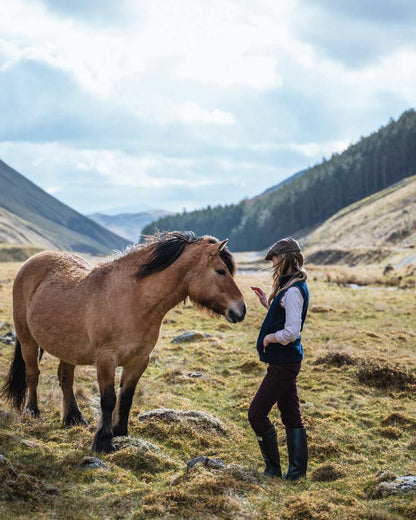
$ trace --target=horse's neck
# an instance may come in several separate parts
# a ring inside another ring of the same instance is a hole
[[[138,281],[138,289],[135,296],[137,303],[142,305],[146,301],[146,306],[149,311],[153,312],[161,318],[170,310],[182,301],[184,301],[188,295],[187,280],[187,274],[191,266],[190,261],[185,254],[173,264],[164,270],[145,277]],[[131,267],[136,273],[140,262],[132,262]]]
[[[184,273],[177,274],[172,272],[172,269],[168,268],[167,269],[155,275],[153,281],[149,278],[151,294],[151,305],[154,309],[155,313],[162,318],[168,312],[182,301],[184,301],[188,295],[186,284],[184,282]]]

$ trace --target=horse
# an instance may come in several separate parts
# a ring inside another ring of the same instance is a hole
[[[73,392],[75,366],[95,364],[100,394],[101,414],[92,447],[97,452],[114,452],[113,437],[128,435],[128,418],[137,383],[149,363],[150,355],[158,340],[163,319],[168,311],[188,297],[195,306],[207,309],[213,314],[224,316],[229,322],[236,323],[245,319],[246,306],[243,296],[234,280],[235,264],[232,256],[226,246],[228,239],[222,241],[207,235],[197,237],[193,232],[175,232],[156,233],[108,261],[94,267],[79,255],[55,251],[40,252],[23,263],[16,276],[13,287],[13,312],[16,334],[14,356],[1,395],[18,410],[23,410],[28,389],[26,411],[37,418],[40,414],[37,399],[40,352],[45,351],[59,359],[58,377],[63,395],[63,425],[87,424],[82,415]],[[118,396],[115,392],[115,369],[123,366]]]

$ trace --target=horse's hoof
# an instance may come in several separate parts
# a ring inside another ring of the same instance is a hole
[[[113,436],[116,437],[124,436],[128,436],[128,432],[127,428],[120,428],[116,426],[113,429]]]
[[[88,426],[88,422],[85,420],[81,414],[74,414],[70,415],[68,414],[63,420],[63,425],[68,427],[75,426]]]
[[[95,438],[92,447],[93,450],[98,453],[112,453],[117,450],[116,449],[112,441],[112,438]]]
[[[29,407],[27,407],[24,411],[24,415],[26,415],[41,420],[41,417],[40,412],[38,408],[33,409]]]

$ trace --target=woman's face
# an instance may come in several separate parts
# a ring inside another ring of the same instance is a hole
[[[271,258],[273,265],[273,267],[276,267],[278,263],[278,257],[276,256],[272,256],[272,260]]]

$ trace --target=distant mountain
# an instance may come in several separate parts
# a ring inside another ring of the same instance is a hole
[[[208,207],[203,209],[162,218],[145,227],[142,233],[151,234],[155,229],[166,230],[191,230],[198,234],[213,234],[220,238],[230,237],[230,247],[235,251],[254,251],[263,249],[280,238],[288,235],[301,236],[307,234],[339,210],[357,201],[416,173],[416,112],[412,109],[403,113],[397,121],[393,120],[369,136],[350,146],[342,154],[333,154],[331,158],[294,175],[284,182],[251,199],[227,206]]]
[[[129,242],[111,232],[57,200],[6,164],[0,160],[0,242],[4,243],[40,246],[46,249],[55,249],[75,251],[96,254],[107,254],[115,249],[123,249]]]
[[[134,243],[139,242],[142,230],[146,225],[153,221],[166,216],[171,215],[171,213],[163,210],[156,209],[137,213],[126,213],[111,215],[97,213],[86,215],[91,219],[120,236]]]

